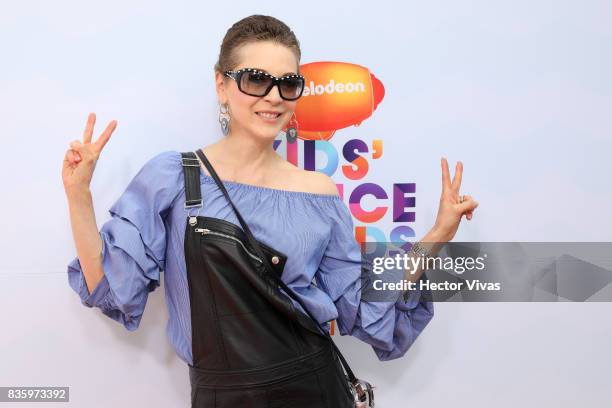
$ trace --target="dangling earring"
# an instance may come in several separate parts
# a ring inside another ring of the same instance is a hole
[[[219,121],[221,125],[221,129],[224,136],[226,136],[229,132],[230,119],[229,109],[229,105],[227,104],[221,104],[220,106]]]
[[[298,134],[298,124],[296,116],[294,111],[289,122],[289,126],[286,132],[286,136],[287,142],[292,144],[296,141]]]

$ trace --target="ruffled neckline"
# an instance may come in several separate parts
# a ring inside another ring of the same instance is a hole
[[[285,190],[272,188],[237,182],[233,181],[221,180],[226,187],[231,187],[261,192],[265,192],[272,195],[293,196],[334,201],[342,201],[339,195],[298,191]],[[217,185],[213,177],[207,174],[200,167],[200,177],[205,183]]]

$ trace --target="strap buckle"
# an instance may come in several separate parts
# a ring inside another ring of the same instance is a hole
[[[183,157],[182,160],[182,165],[185,167],[200,167],[199,160],[196,158]],[[195,161],[195,165],[194,163]]]
[[[190,201],[185,201],[184,206],[185,209],[197,207],[202,207],[202,200],[188,200]]]

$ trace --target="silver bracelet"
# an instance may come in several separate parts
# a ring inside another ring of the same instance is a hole
[[[425,247],[421,245],[421,243],[417,241],[412,245],[411,252],[420,257],[422,257],[426,258],[430,255],[430,251],[425,248]]]
[[[417,242],[413,243],[412,247],[411,248],[410,253],[419,257],[427,258],[429,255],[430,251],[428,250],[417,241]],[[402,294],[402,296],[405,302],[408,301],[409,294],[409,290],[404,290]]]

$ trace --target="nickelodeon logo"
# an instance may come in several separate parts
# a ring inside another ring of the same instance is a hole
[[[316,85],[312,80],[304,89],[302,96],[321,95],[325,93],[329,94],[333,94],[334,92],[341,93],[345,92],[349,93],[356,92],[365,92],[365,86],[362,82],[354,83],[349,82],[347,83],[335,83],[334,79],[331,79],[327,85],[318,84]]]
[[[298,124],[298,138],[305,140],[330,140],[336,131],[351,126],[357,126],[370,117],[384,97],[385,90],[381,81],[377,78],[365,67],[355,64],[341,62],[325,61],[304,64],[300,66],[300,73],[307,79],[302,98],[297,101],[295,113]]]

